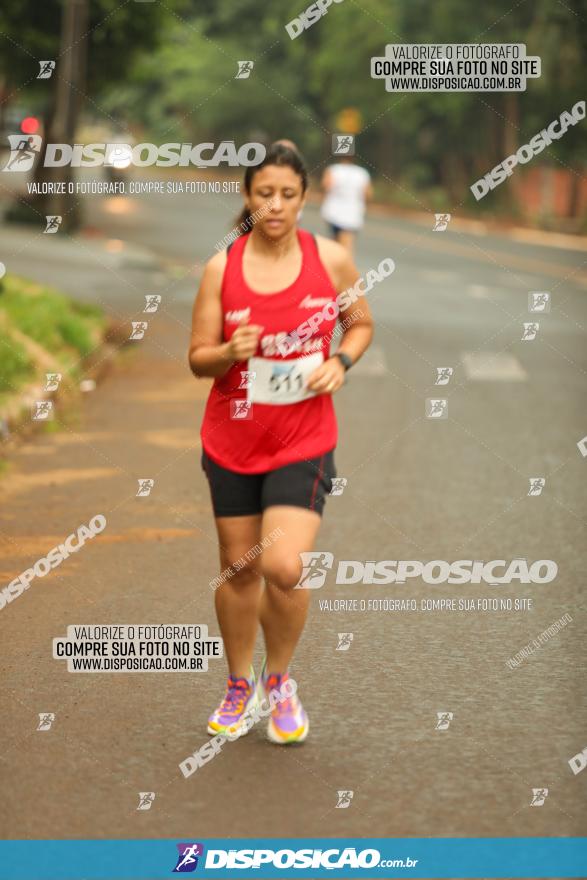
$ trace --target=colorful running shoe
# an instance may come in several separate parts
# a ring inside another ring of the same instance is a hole
[[[227,691],[221,703],[208,719],[208,733],[212,735],[219,733],[225,733],[236,734],[242,727],[242,736],[248,732],[247,726],[243,724],[244,721],[258,704],[258,697],[254,671],[251,666],[250,679],[229,675],[227,683]]]
[[[303,742],[307,737],[309,730],[309,719],[296,693],[275,703],[269,719],[267,731],[268,739],[277,744],[286,744]],[[273,673],[266,674],[266,664],[264,662],[260,680],[261,697],[268,697],[272,690],[279,692],[284,682],[289,680],[289,672],[281,674]]]

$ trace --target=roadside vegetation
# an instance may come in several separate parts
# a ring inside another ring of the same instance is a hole
[[[62,382],[76,382],[81,377],[83,360],[101,344],[106,326],[106,317],[99,308],[73,300],[54,289],[14,275],[6,275],[0,283],[0,418],[4,415],[8,404],[19,397],[27,387],[46,386],[46,372],[60,372],[63,377]]]

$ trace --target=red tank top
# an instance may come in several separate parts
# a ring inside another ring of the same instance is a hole
[[[250,234],[239,237],[229,250],[221,290],[223,317],[223,340],[228,342],[243,317],[263,328],[255,358],[233,364],[224,376],[215,379],[207,403],[201,430],[202,447],[209,456],[221,466],[240,473],[261,473],[320,455],[334,448],[337,441],[337,425],[331,394],[319,394],[297,402],[276,404],[256,401],[260,383],[275,389],[282,379],[299,372],[300,365],[328,359],[331,336],[336,324],[335,310],[331,308],[309,338],[301,342],[296,350],[284,355],[279,351],[278,343],[336,298],[337,293],[319,256],[315,237],[305,230],[298,230],[297,234],[302,253],[302,266],[298,277],[289,287],[272,294],[259,294],[249,288],[244,279],[242,268],[243,253]],[[256,379],[251,377],[255,367],[259,374]],[[256,391],[247,390],[247,385],[256,387]]]

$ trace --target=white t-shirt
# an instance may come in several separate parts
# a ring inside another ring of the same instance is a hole
[[[354,164],[338,163],[327,167],[332,184],[323,201],[321,212],[324,219],[329,223],[345,230],[354,231],[362,227],[364,220],[366,190],[370,182],[370,175],[365,169]]]

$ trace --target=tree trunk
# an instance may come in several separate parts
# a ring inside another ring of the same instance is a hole
[[[46,167],[45,162],[47,144],[52,143],[74,144],[75,140],[75,131],[84,88],[87,39],[88,0],[65,0],[62,16],[61,50],[52,79],[52,97],[48,108],[44,115],[44,133],[43,141],[32,175],[32,182],[41,188],[44,183],[65,183],[65,194],[33,194],[22,200],[8,212],[8,219],[19,220],[45,226],[47,215],[60,215],[62,219],[60,229],[64,231],[72,231],[80,224],[79,198],[67,193],[67,188],[74,178],[70,163],[62,167]]]

